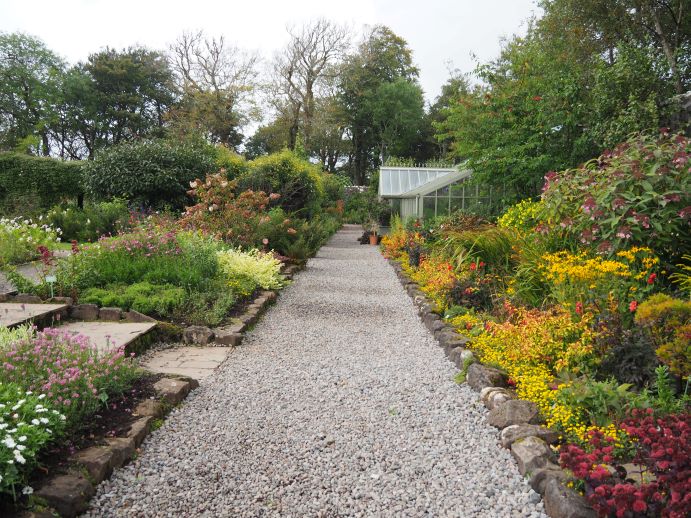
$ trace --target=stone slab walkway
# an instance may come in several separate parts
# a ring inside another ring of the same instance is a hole
[[[106,351],[127,345],[156,327],[156,323],[129,323],[107,322],[71,322],[60,326],[61,330],[66,331],[74,335],[80,334],[89,338],[91,344],[95,346],[100,351]]]
[[[157,351],[141,363],[148,370],[156,373],[185,375],[200,381],[204,380],[211,376],[215,371],[231,353],[234,349],[227,347],[203,347],[183,346]]]
[[[0,326],[12,327],[27,323],[35,319],[51,318],[50,316],[66,309],[68,307],[63,304],[41,304],[19,303],[0,303]]]
[[[234,516],[270,516],[305,517],[367,516],[544,517],[541,499],[520,476],[511,455],[497,443],[497,430],[485,423],[486,410],[470,387],[454,383],[455,369],[418,318],[416,310],[391,269],[375,247],[359,245],[356,241],[362,231],[359,227],[345,227],[319,252],[243,342],[213,374],[146,441],[138,458],[99,486],[87,517]]]

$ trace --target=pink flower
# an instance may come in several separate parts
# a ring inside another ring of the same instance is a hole
[[[630,302],[629,307],[630,312],[634,312],[637,310],[638,302],[634,300]]]

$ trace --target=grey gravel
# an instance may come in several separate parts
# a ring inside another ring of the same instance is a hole
[[[360,227],[347,226],[328,243],[284,292],[234,354],[145,441],[141,455],[99,487],[87,516],[214,516],[394,516],[545,517],[540,499],[521,476],[510,454],[497,443],[497,432],[485,422],[486,412],[475,392],[452,381],[456,371],[417,317],[414,306],[375,247],[359,245]]]

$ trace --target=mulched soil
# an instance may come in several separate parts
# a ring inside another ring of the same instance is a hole
[[[106,406],[93,415],[83,428],[45,449],[39,457],[39,465],[31,476],[29,485],[34,488],[39,487],[48,476],[65,472],[69,469],[68,458],[77,451],[96,445],[105,444],[104,439],[111,437],[125,436],[132,424],[138,417],[132,417],[133,411],[140,402],[155,396],[153,385],[165,375],[161,374],[149,374],[136,380],[131,388],[120,397],[110,400]],[[26,497],[19,498],[15,504],[10,496],[3,494],[0,498],[0,516],[15,516],[26,504]]]

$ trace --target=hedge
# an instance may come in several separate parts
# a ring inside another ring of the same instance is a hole
[[[83,162],[75,161],[64,161],[56,159],[33,156],[15,153],[0,153],[0,214],[7,215],[32,215],[63,201],[79,199],[84,194],[83,177]]]

